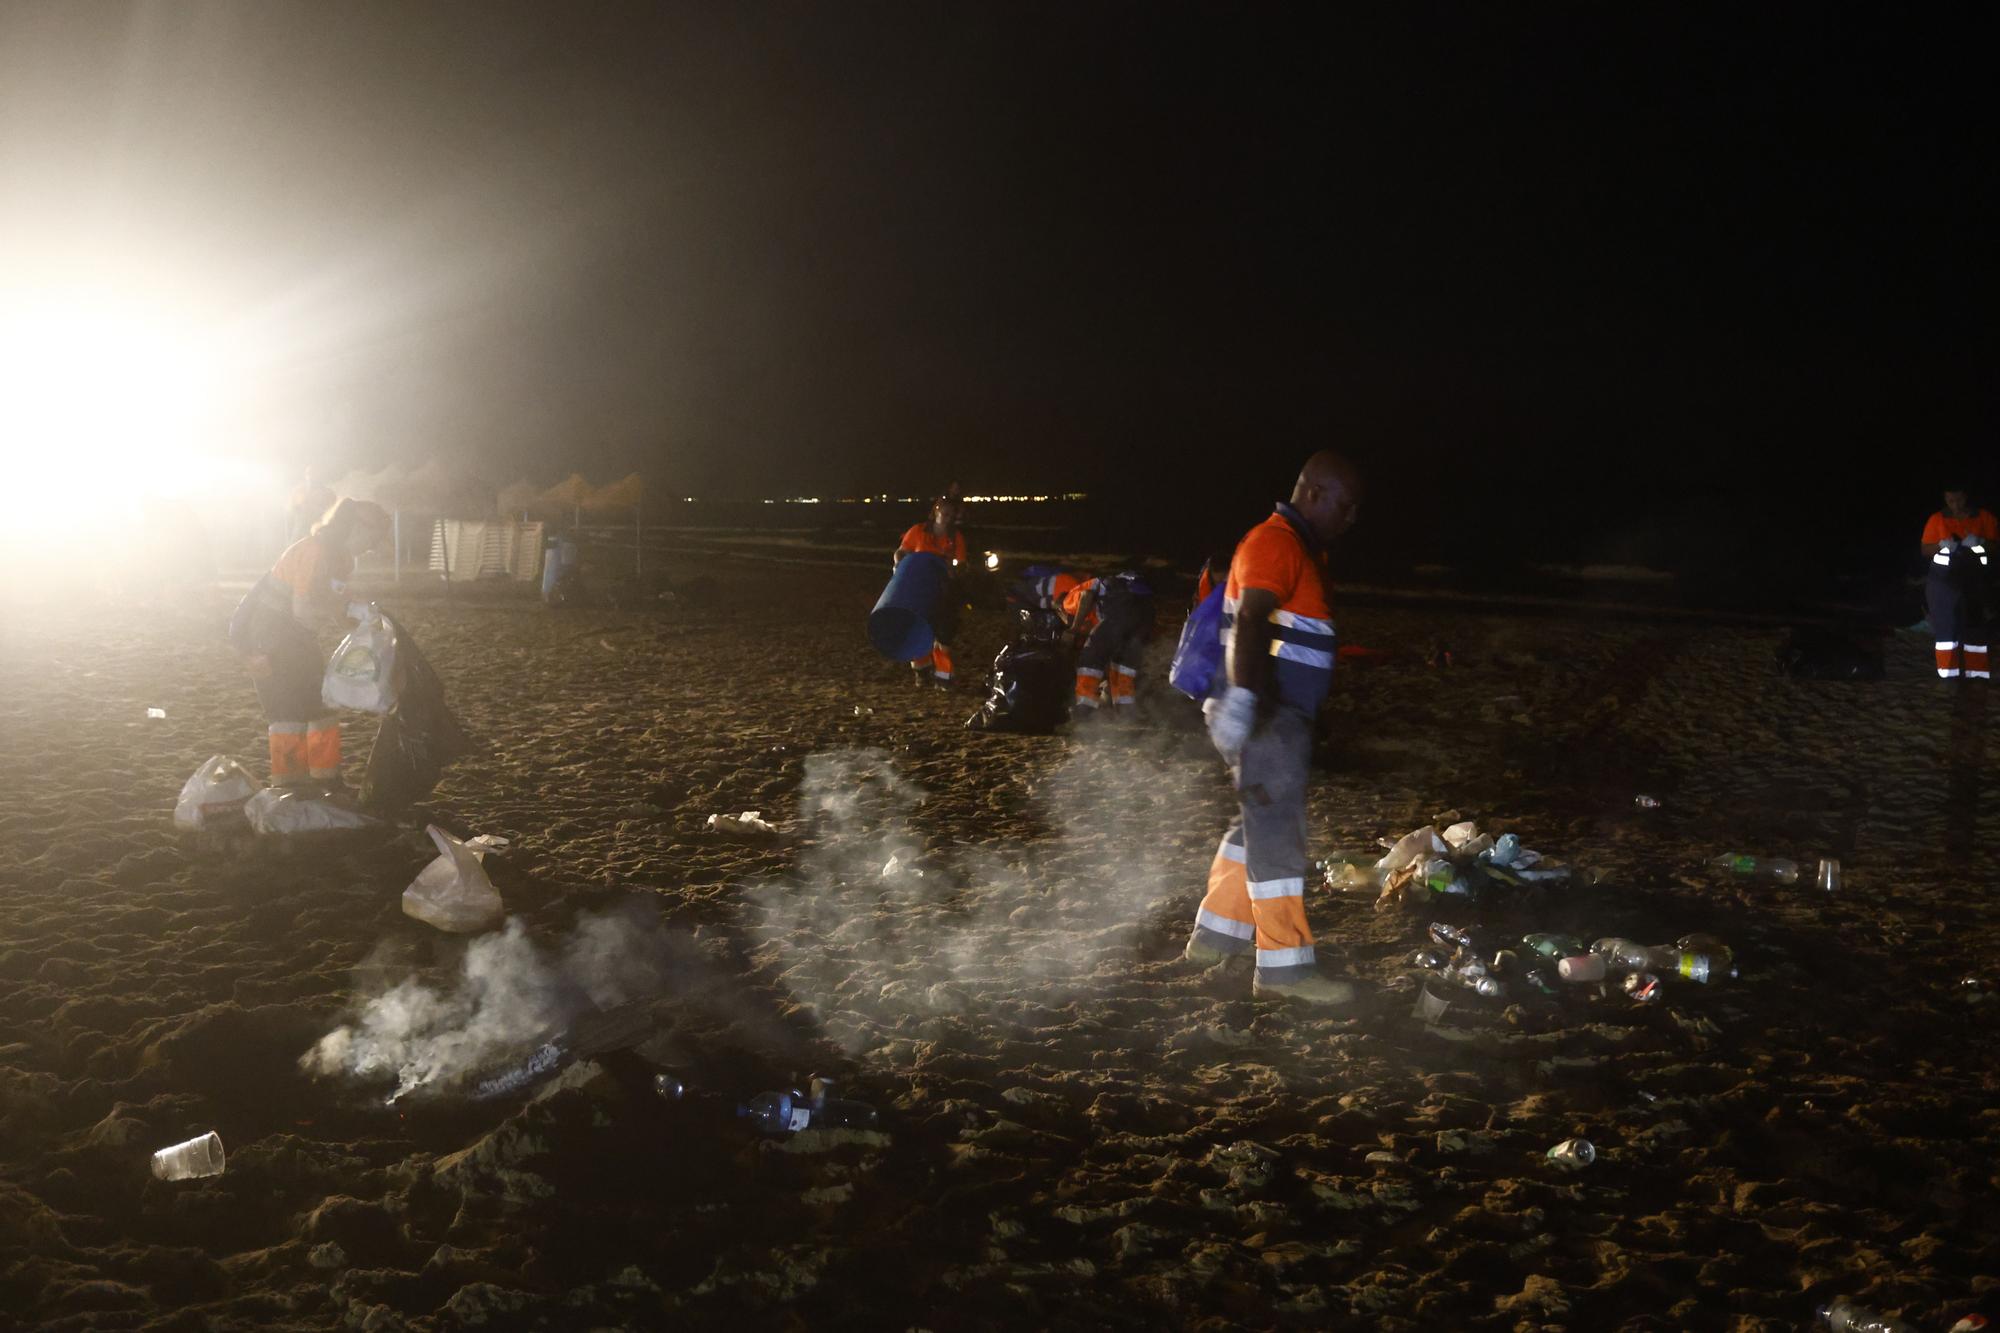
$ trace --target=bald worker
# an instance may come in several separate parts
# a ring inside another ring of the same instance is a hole
[[[1290,499],[1241,540],[1230,563],[1224,594],[1224,644],[1228,685],[1204,705],[1211,739],[1229,767],[1240,804],[1210,867],[1208,888],[1183,956],[1204,967],[1254,953],[1253,995],[1340,1006],[1354,999],[1353,984],[1320,975],[1303,904],[1307,869],[1306,795],[1314,718],[1329,687],[1337,651],[1326,586],[1325,547],[1354,523],[1361,489],[1353,467],[1338,454],[1323,450],[1306,461]]]

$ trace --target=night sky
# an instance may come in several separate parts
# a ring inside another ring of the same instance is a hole
[[[1178,520],[1221,497],[1267,500],[1313,446],[1345,447],[1369,470],[1376,537],[1472,548],[1508,524],[1590,526],[1597,556],[1633,555],[1726,509],[1769,507],[1801,531],[1883,524],[1914,537],[1944,472],[1993,480],[1993,45],[1975,10],[1557,5],[1316,7],[1084,4],[418,4],[6,4],[0,8],[0,263],[132,272],[266,338],[269,356],[243,384],[245,436],[289,462],[470,461],[496,481],[642,469],[663,489],[746,495],[930,490],[955,477],[976,490],[1094,489]]]

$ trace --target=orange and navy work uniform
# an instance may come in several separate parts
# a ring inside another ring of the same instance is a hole
[[[322,704],[321,691],[325,659],[312,630],[295,616],[295,601],[339,603],[354,568],[353,558],[335,553],[319,536],[309,535],[293,543],[243,600],[231,622],[231,639],[243,653],[268,657],[270,672],[255,682],[266,716],[272,782],[278,784],[308,778],[324,780],[338,776],[341,756],[341,733],[337,716]]]
[[[953,676],[953,661],[948,641],[954,637],[957,618],[949,589],[941,595],[941,604],[932,618],[934,640],[933,649],[927,657],[913,661],[910,665],[919,669],[929,666],[936,681],[947,684]],[[898,549],[906,552],[935,554],[946,559],[954,569],[962,566],[967,558],[967,545],[963,532],[955,531],[945,538],[935,534],[927,523],[911,525],[903,536]]]
[[[1258,717],[1232,775],[1240,804],[1211,865],[1208,890],[1197,912],[1193,932],[1204,945],[1223,952],[1254,953],[1258,978],[1279,984],[1311,973],[1317,962],[1304,907],[1307,854],[1306,807],[1314,717],[1330,686],[1337,652],[1323,554],[1308,525],[1289,505],[1280,503],[1271,517],[1250,531],[1236,549],[1225,586],[1225,654],[1233,643],[1243,592],[1263,589],[1278,599],[1270,617],[1270,662],[1261,688]]]
[[[1100,693],[1107,694],[1115,711],[1136,706],[1138,672],[1154,623],[1153,593],[1148,583],[1136,573],[1124,572],[1115,575],[1085,579],[1066,591],[1059,611],[1065,623],[1088,636],[1077,654],[1073,707],[1088,711],[1100,706]],[[1092,604],[1086,613],[1083,604],[1087,597]]]
[[[1926,582],[1928,616],[1933,629],[1936,667],[1940,678],[1990,679],[1986,584],[1990,557],[2000,550],[2000,528],[1991,512],[1983,509],[1963,519],[1938,512],[1928,518],[1921,541],[1928,546],[1951,539],[1954,549],[1933,554]]]

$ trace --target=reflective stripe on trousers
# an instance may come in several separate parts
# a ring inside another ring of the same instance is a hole
[[[1223,952],[1254,952],[1258,976],[1267,982],[1290,980],[1313,971],[1316,959],[1303,901],[1307,864],[1305,800],[1311,750],[1311,720],[1295,710],[1282,707],[1253,730],[1233,775],[1240,807],[1210,867],[1208,891],[1196,913],[1195,934],[1202,942]]]

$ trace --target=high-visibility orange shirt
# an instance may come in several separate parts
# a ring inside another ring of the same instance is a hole
[[[905,551],[929,553],[939,555],[951,561],[962,562],[966,557],[967,550],[963,532],[954,532],[948,537],[940,537],[931,531],[929,525],[920,523],[912,526],[903,536],[898,549]]]
[[[296,597],[311,599],[339,595],[353,571],[354,559],[336,556],[319,536],[307,536],[289,546],[270,570],[270,577]]]
[[[1336,638],[1327,594],[1323,552],[1307,541],[1305,524],[1287,504],[1280,504],[1272,516],[1250,531],[1236,548],[1224,592],[1225,652],[1232,652],[1236,618],[1244,590],[1260,589],[1276,596],[1278,606],[1269,613],[1273,685],[1280,701],[1311,716],[1327,693],[1336,659]]]
[[[1951,517],[1940,511],[1931,515],[1925,526],[1921,541],[1925,544],[1934,544],[1948,537],[1956,540],[1975,535],[1983,541],[2000,542],[2000,526],[1991,512],[1982,508],[1974,515],[1964,518]]]

